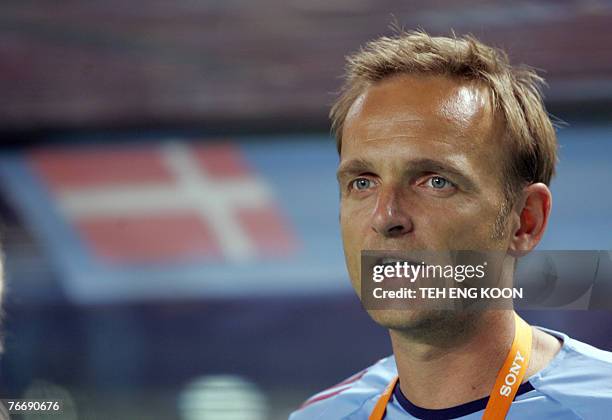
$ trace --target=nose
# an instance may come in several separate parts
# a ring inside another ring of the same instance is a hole
[[[413,228],[413,223],[405,208],[402,205],[402,195],[400,187],[389,187],[381,190],[378,196],[372,220],[372,229],[377,233],[387,238],[396,238],[412,232]]]

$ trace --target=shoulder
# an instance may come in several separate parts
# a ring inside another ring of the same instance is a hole
[[[544,331],[563,339],[563,345],[559,353],[548,366],[529,380],[535,388],[565,406],[584,418],[594,418],[601,417],[604,413],[609,414],[612,409],[612,352],[605,351],[571,338],[564,334],[551,330],[543,329]]]
[[[394,357],[389,356],[333,386],[312,396],[303,403],[301,407],[291,414],[290,420],[294,420],[332,418],[336,419],[345,418],[363,410],[369,413],[369,403],[382,393],[387,385],[397,374],[397,370]]]

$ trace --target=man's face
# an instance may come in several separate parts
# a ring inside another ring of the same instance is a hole
[[[494,228],[504,202],[502,171],[504,156],[499,126],[494,119],[488,89],[481,85],[440,76],[400,75],[375,83],[353,104],[344,123],[342,150],[338,173],[341,196],[340,220],[347,267],[354,287],[360,294],[360,254],[362,250],[507,250],[509,243],[508,227],[501,236]],[[415,314],[377,315],[370,311],[375,320],[388,327],[409,326]]]

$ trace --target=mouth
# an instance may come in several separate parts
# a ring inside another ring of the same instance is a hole
[[[406,266],[407,267],[411,266],[426,265],[424,262],[416,262],[416,261],[397,258],[388,257],[384,257],[378,259],[374,265],[391,266],[395,267],[399,264],[402,267]]]

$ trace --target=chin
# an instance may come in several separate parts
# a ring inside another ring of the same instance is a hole
[[[369,310],[367,311],[371,318],[378,324],[385,328],[406,331],[411,331],[415,332],[421,330],[429,331],[437,326],[450,323],[455,317],[454,311],[432,310],[381,309],[376,310]]]
[[[460,312],[449,310],[401,310],[385,309],[383,310],[367,310],[368,313],[374,321],[383,327],[388,329],[391,333],[396,332],[405,337],[410,337],[417,341],[433,343],[456,343],[458,339],[462,339],[470,335],[474,330],[474,324],[482,312]]]

